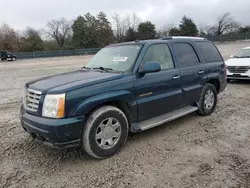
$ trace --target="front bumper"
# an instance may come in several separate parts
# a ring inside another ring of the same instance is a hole
[[[41,142],[46,145],[51,147],[60,148],[66,148],[78,146],[81,144],[81,140],[82,128],[84,124],[85,116],[76,117],[60,119],[51,119],[42,117],[38,117],[27,113],[24,109],[22,105],[21,107],[20,112],[20,118],[21,124],[25,131],[27,131],[36,141]]]
[[[239,80],[250,80],[250,71],[248,71],[245,73],[232,73],[227,70],[227,79],[230,79],[234,80],[232,79]]]

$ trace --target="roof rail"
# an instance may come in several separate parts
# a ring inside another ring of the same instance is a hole
[[[199,37],[185,36],[169,36],[161,38],[161,40],[165,40],[176,39],[188,39],[203,40],[207,40],[205,38]]]
[[[172,36],[169,36],[161,38],[161,40],[168,40],[172,39]]]

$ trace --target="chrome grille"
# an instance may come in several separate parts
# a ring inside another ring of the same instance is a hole
[[[24,100],[26,110],[33,112],[37,112],[39,106],[40,96],[41,98],[41,93],[40,91],[36,91],[31,89],[27,89],[25,95],[25,100],[24,98],[25,102]]]
[[[229,66],[227,67],[229,72],[234,73],[246,73],[250,68],[249,66]]]

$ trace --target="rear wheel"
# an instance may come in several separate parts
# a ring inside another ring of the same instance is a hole
[[[97,159],[102,159],[110,157],[117,153],[125,143],[127,138],[129,128],[128,127],[128,122],[126,117],[124,113],[119,109],[113,106],[103,106],[93,112],[88,118],[83,130],[82,139],[82,149],[89,155]]]
[[[16,61],[16,57],[12,57],[12,61]]]
[[[199,103],[199,107],[198,112],[200,115],[207,116],[211,114],[214,110],[216,106],[217,102],[217,91],[214,85],[207,83],[203,88],[200,98]]]

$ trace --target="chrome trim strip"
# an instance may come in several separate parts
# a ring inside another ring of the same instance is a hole
[[[42,92],[31,89],[28,88],[27,90],[32,93],[34,93],[40,95],[42,94]]]
[[[198,107],[191,107],[187,110],[184,110],[188,107],[184,107],[186,108],[183,108],[183,112],[176,114],[175,115],[173,111],[172,113],[174,114],[172,116],[169,114],[171,114],[171,112],[166,114],[164,114],[158,117],[159,119],[154,122],[147,125],[147,124],[151,119],[151,122],[153,118],[148,120],[142,121],[144,122],[139,123],[139,127],[140,126],[142,131],[158,126],[171,121],[179,118],[188,114],[189,114],[198,110]],[[161,117],[163,118],[164,116],[168,116],[165,118],[166,119],[161,119]],[[176,110],[177,112],[180,110]],[[170,115],[169,117],[168,115]],[[144,123],[144,127],[143,125]]]

